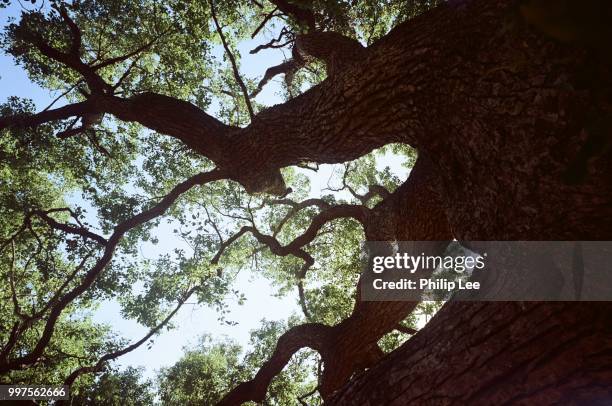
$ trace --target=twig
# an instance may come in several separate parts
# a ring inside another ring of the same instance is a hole
[[[211,14],[218,34],[220,38],[226,53],[231,63],[232,69],[236,80],[238,84],[242,91],[249,114],[251,121],[254,117],[254,114],[247,88],[240,75],[235,58],[231,51],[223,33],[220,25],[217,18],[214,6],[213,0],[208,0],[211,8]]]

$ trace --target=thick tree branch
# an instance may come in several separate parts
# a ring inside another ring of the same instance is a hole
[[[356,40],[334,32],[313,32],[296,36],[295,46],[304,57],[309,57],[321,60],[325,62],[327,69],[328,76],[333,76],[344,69],[351,64],[362,60],[366,54],[366,49]]]
[[[80,53],[82,45],[82,35],[80,30],[76,23],[71,19],[66,9],[65,5],[61,4],[58,9],[61,16],[68,26],[70,30],[72,38],[71,45],[69,53],[76,58],[80,58]]]
[[[0,117],[0,130],[8,128],[21,128],[34,127],[46,123],[59,120],[63,120],[72,117],[95,111],[94,104],[90,101],[81,102],[67,105],[55,109],[45,110],[35,114],[22,114],[11,116]]]
[[[262,366],[252,380],[241,383],[226,395],[216,406],[232,406],[239,405],[248,401],[262,402],[265,398],[268,387],[271,381],[285,366],[296,352],[302,348],[308,347],[320,352],[324,351],[330,336],[331,327],[315,323],[310,323],[294,327],[285,332],[279,339],[272,355]]]
[[[110,86],[89,66],[80,59],[80,36],[75,37],[74,34],[71,48],[68,54],[50,46],[40,34],[31,31],[24,27],[20,27],[17,34],[21,39],[34,45],[43,55],[72,69],[81,74],[85,81],[88,85],[92,93],[104,93],[110,91]],[[77,31],[79,28],[74,25]],[[76,45],[79,49],[75,50]],[[66,18],[69,18],[66,13]]]

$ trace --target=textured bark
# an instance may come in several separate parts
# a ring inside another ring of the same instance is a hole
[[[416,336],[365,373],[354,379],[325,404],[330,405],[548,405],[554,404],[573,405],[608,405],[612,395],[612,305],[608,303],[569,303],[543,304],[519,303],[455,303],[445,306]]]

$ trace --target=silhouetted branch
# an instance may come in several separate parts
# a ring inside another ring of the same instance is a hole
[[[175,314],[179,311],[182,306],[197,289],[197,287],[193,287],[185,293],[176,306],[160,323],[153,328],[144,336],[139,340],[124,348],[116,351],[111,352],[103,356],[93,365],[79,368],[73,371],[64,381],[64,385],[71,386],[79,376],[88,373],[98,372],[104,368],[105,364],[109,361],[124,355],[138,348],[155,334],[168,324]]]
[[[231,63],[232,69],[236,80],[243,93],[243,94],[250,118],[253,119],[254,113],[249,96],[249,94],[246,86],[240,75],[235,58],[228,45],[217,18],[214,6],[213,0],[209,0],[211,11],[212,18],[216,27],[217,32],[220,38],[226,53]]]

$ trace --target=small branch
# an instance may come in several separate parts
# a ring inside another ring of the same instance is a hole
[[[79,264],[77,265],[73,271],[57,290],[51,299],[47,303],[43,308],[28,318],[32,321],[39,319],[43,316],[46,311],[54,305],[64,290],[74,279],[78,273],[82,270],[89,259],[93,254],[93,250],[83,257]]]
[[[287,45],[292,42],[293,42],[293,38],[290,38],[285,44],[281,45],[276,45],[283,37],[288,36],[292,36],[290,32],[284,27],[283,27],[280,32],[277,38],[274,38],[267,43],[258,46],[249,52],[251,54],[255,54],[264,49],[275,48],[279,48]]]
[[[139,340],[132,344],[122,349],[107,354],[101,357],[95,365],[85,367],[81,367],[72,372],[64,381],[64,385],[71,386],[79,376],[88,373],[98,372],[104,367],[105,363],[124,355],[136,349],[148,340],[168,323],[192,294],[196,291],[198,287],[193,287],[181,298],[177,305],[158,325],[153,328],[144,336]]]
[[[275,7],[270,13],[266,15],[262,22],[260,24],[255,30],[252,34],[251,36],[252,40],[273,16],[274,18],[274,14],[278,9],[278,7]]]
[[[105,245],[108,241],[101,236],[90,231],[83,227],[76,227],[69,224],[61,223],[49,216],[49,213],[61,211],[72,211],[67,208],[62,208],[60,209],[53,209],[45,211],[39,210],[35,210],[31,212],[30,217],[35,216],[40,217],[44,221],[52,228],[71,234],[79,235],[85,239],[90,239],[97,242],[98,244]]]
[[[249,95],[247,88],[240,75],[235,58],[228,45],[217,18],[214,6],[213,0],[208,0],[211,8],[211,14],[218,34],[220,38],[226,53],[231,63],[232,69],[236,80],[238,84],[242,91],[249,114],[252,121],[254,114]]]
[[[250,231],[250,227],[245,226],[240,229],[237,233],[233,235],[225,241],[221,243],[218,251],[211,261],[211,264],[217,265],[221,257],[227,248],[234,242],[246,233]]]
[[[113,86],[113,91],[115,91],[122,85],[125,80],[129,75],[136,65],[141,58],[143,54],[140,54],[138,57],[133,60],[121,76],[116,82]]]
[[[312,198],[314,199],[308,199],[299,203],[294,202],[288,199],[280,199],[269,203],[274,204],[286,204],[292,206],[292,208],[281,220],[277,225],[273,227],[273,236],[277,236],[283,227],[295,214],[304,209],[308,207],[314,206],[318,207],[322,209],[327,209],[331,207],[328,203],[321,199]]]
[[[103,155],[111,159],[113,158],[110,152],[101,144],[100,143],[96,130],[91,128],[86,128],[84,133],[88,136],[87,137],[91,142],[95,149]]]
[[[133,51],[121,56],[120,56],[103,61],[90,67],[95,71],[107,66],[121,62],[133,57],[147,50],[148,49],[171,30],[171,27],[169,27],[150,41],[144,44]]]
[[[258,84],[256,88],[251,95],[251,97],[255,97],[260,93],[263,88],[271,79],[280,74],[286,74],[286,82],[290,84],[293,75],[299,68],[303,66],[303,60],[291,59],[287,61],[275,66],[268,68],[265,73],[263,77]]]
[[[303,400],[313,395],[318,391],[319,387],[317,386],[312,390],[311,391],[299,396],[298,399],[301,405],[306,406],[308,406],[308,404]]]
[[[215,231],[219,239],[220,244],[224,244],[224,240],[222,235],[219,229],[216,224],[213,220],[206,206],[204,205],[203,207],[205,212],[207,216],[208,221],[211,225]]]
[[[301,309],[305,317],[308,322],[313,322],[312,315],[308,309],[306,301],[303,280],[299,279],[297,283],[298,291],[298,295]],[[306,270],[304,270],[305,274]]]
[[[328,185],[326,189],[331,191],[338,192],[345,190],[348,190],[351,195],[360,201],[362,205],[367,204],[370,199],[377,195],[384,199],[390,196],[391,194],[384,186],[375,184],[368,186],[368,192],[363,195],[358,193],[348,184],[347,179],[350,167],[350,164],[346,164],[342,179],[342,187],[338,188],[334,188]]]
[[[58,96],[48,105],[42,111],[44,112],[49,110],[56,103],[62,98],[69,94],[72,91],[79,85],[83,82],[80,80],[75,84],[73,85],[68,89],[63,92]]]
[[[27,317],[21,311],[21,307],[20,307],[15,287],[14,274],[15,254],[15,250],[14,241],[11,241],[11,263],[9,271],[9,282],[11,291],[11,295],[13,304],[13,310],[15,315],[24,320]]]

